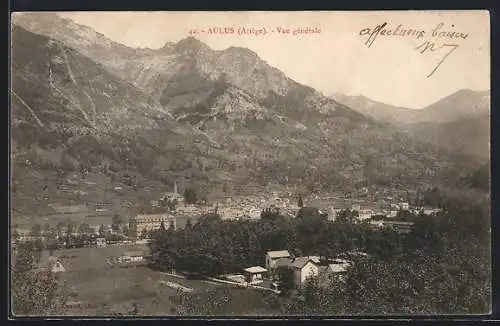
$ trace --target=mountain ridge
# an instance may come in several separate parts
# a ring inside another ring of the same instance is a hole
[[[191,50],[189,41],[180,44],[181,54],[174,46],[159,54],[142,51],[117,61],[122,73],[130,74],[128,80],[110,72],[111,68],[58,41],[19,28],[13,28],[13,64],[15,75],[14,89],[44,122],[58,123],[61,114],[69,128],[93,131],[88,134],[71,134],[60,128],[48,130],[28,116],[21,103],[14,104],[14,117],[20,121],[13,133],[16,179],[29,183],[30,171],[34,169],[56,188],[58,180],[52,174],[59,170],[74,171],[82,170],[103,171],[107,178],[102,185],[112,189],[117,183],[134,193],[138,191],[119,180],[129,174],[147,184],[171,184],[178,178],[185,180],[204,193],[219,192],[224,181],[241,185],[279,183],[283,188],[292,185],[309,185],[330,190],[340,187],[347,189],[360,185],[396,183],[413,184],[436,182],[444,169],[451,169],[446,178],[476,164],[424,143],[416,142],[400,132],[363,115],[346,106],[324,96],[312,88],[295,82],[275,68],[241,50],[217,51],[201,47],[209,55],[200,57],[197,44]],[[96,103],[97,112],[110,112],[110,126],[104,133],[94,132],[100,130],[99,119],[87,125],[79,107],[92,117],[93,109],[84,105],[90,98]],[[51,89],[50,73],[61,92]],[[115,87],[109,98],[102,94],[111,86]],[[67,198],[63,192],[57,192],[56,198]],[[69,66],[77,83],[72,82]],[[132,120],[127,114],[139,114]],[[26,196],[26,192],[20,190],[18,196]],[[65,60],[63,52],[67,52],[69,60]],[[90,87],[81,81],[91,81]],[[149,107],[140,103],[152,102]]]
[[[416,140],[427,142],[443,148],[447,148],[455,152],[487,159],[490,155],[490,91],[477,91],[466,89],[461,89],[421,109],[413,109],[396,107],[372,100],[363,96],[357,96],[353,97],[336,95],[340,102],[348,104],[352,108],[369,116],[376,120],[395,125]]]
[[[85,36],[77,32],[80,27],[88,31],[93,30],[86,26],[77,24],[68,19],[63,19],[56,15],[52,15],[48,18],[40,22],[37,15],[22,14],[12,21],[20,26],[35,33],[55,38],[85,55],[93,60],[102,64],[112,73],[125,80],[129,80],[136,86],[156,98],[162,98],[163,89],[156,85],[165,85],[172,79],[174,83],[180,69],[195,70],[196,75],[200,72],[211,80],[217,80],[223,73],[229,78],[230,82],[252,94],[257,95],[261,101],[267,100],[270,91],[281,96],[286,96],[285,90],[303,87],[307,87],[292,80],[276,68],[269,65],[253,51],[242,47],[232,47],[222,50],[212,50],[206,44],[191,36],[183,39],[176,43],[166,42],[164,47],[155,50],[151,49],[135,49],[107,39],[98,37],[103,34],[89,32],[85,41]],[[334,101],[326,107],[340,105]],[[108,54],[111,48],[114,54],[111,59]],[[313,96],[320,97],[318,92],[310,88],[314,92]],[[198,61],[202,56],[204,61]]]
[[[350,96],[337,93],[330,96],[349,106],[358,112],[363,113],[377,120],[391,123],[397,125],[402,125],[423,122],[450,122],[455,120],[459,120],[467,116],[489,112],[490,98],[490,90],[477,91],[466,89],[460,89],[420,109],[396,106],[373,100],[363,95]],[[461,104],[464,102],[468,104]]]

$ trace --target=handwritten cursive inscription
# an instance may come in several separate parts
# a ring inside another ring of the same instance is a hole
[[[418,51],[422,54],[426,52],[427,51],[434,52],[442,49],[447,47],[450,49],[449,50],[442,58],[434,68],[427,76],[427,78],[431,77],[438,69],[450,54],[460,46],[457,44],[450,44],[446,43],[436,48],[436,47],[435,43],[429,41],[425,41],[425,42],[418,46],[416,49]]]
[[[359,35],[367,37],[364,43],[367,47],[371,47],[375,42],[379,36],[394,38],[414,38],[418,40],[423,39],[424,41],[414,49],[416,51],[423,55],[427,53],[439,52],[443,52],[443,56],[437,64],[427,76],[427,78],[431,77],[439,68],[443,63],[459,46],[458,41],[465,40],[469,37],[469,33],[448,29],[446,31],[444,23],[439,23],[433,28],[429,30],[418,28],[404,27],[400,24],[393,28],[389,28],[387,21],[372,28],[365,28],[360,30]],[[452,23],[451,28],[455,27]]]
[[[360,31],[358,35],[364,36],[368,36],[368,38],[365,42],[365,46],[371,47],[379,35],[391,37],[414,37],[420,39],[424,37],[426,31],[410,28],[405,28],[400,24],[394,29],[386,28],[389,23],[385,22],[383,24],[377,25],[374,29],[369,28],[365,28]]]

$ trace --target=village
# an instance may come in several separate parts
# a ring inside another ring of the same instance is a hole
[[[73,249],[57,251],[57,256],[43,255],[38,271],[49,270],[69,285],[69,299],[66,305],[68,315],[82,315],[89,313],[108,315],[126,313],[132,304],[140,309],[142,314],[148,315],[163,314],[160,308],[170,304],[170,298],[180,292],[203,292],[208,289],[251,290],[265,292],[278,295],[283,291],[299,291],[310,278],[315,277],[319,280],[320,286],[327,286],[333,276],[342,282],[344,273],[354,260],[346,258],[339,258],[323,262],[319,256],[294,257],[286,250],[268,252],[262,259],[265,267],[254,266],[243,269],[241,274],[221,275],[204,279],[192,279],[174,271],[164,272],[154,271],[147,267],[147,246],[137,245],[133,247],[136,251],[129,251],[132,247],[87,248],[86,253]],[[288,271],[288,285],[284,285],[282,270]],[[362,257],[367,254],[357,252],[349,253],[351,258]],[[254,292],[248,292],[250,296]]]
[[[280,193],[275,191],[263,192],[255,196],[240,196],[228,197],[211,203],[201,200],[194,201],[179,191],[176,182],[172,191],[151,202],[148,210],[125,219],[112,216],[110,223],[73,225],[60,223],[56,228],[37,226],[30,229],[12,228],[12,247],[14,251],[18,244],[30,241],[38,245],[43,252],[40,258],[40,267],[65,276],[72,288],[73,299],[67,306],[79,312],[97,297],[105,301],[100,304],[115,307],[120,300],[127,302],[142,302],[143,309],[158,297],[158,289],[170,291],[195,291],[201,288],[224,286],[254,289],[279,293],[283,290],[283,277],[289,278],[288,290],[300,290],[306,281],[315,276],[321,284],[327,284],[333,275],[341,281],[343,273],[358,259],[368,255],[362,252],[346,252],[334,257],[322,257],[318,254],[294,257],[286,248],[267,252],[261,259],[261,265],[241,267],[241,273],[221,275],[200,280],[194,280],[174,270],[161,272],[152,270],[148,267],[150,250],[148,244],[155,230],[182,229],[194,224],[203,216],[217,214],[222,220],[245,221],[259,221],[264,211],[273,211],[293,219],[303,207],[314,207],[329,221],[334,221],[344,211],[350,211],[354,213],[356,223],[365,223],[374,228],[389,227],[403,233],[410,232],[414,222],[406,219],[406,213],[430,215],[439,210],[428,207],[413,207],[407,202],[389,197],[377,201],[345,199],[340,196],[321,196],[317,194],[302,197],[290,192]],[[107,285],[100,289],[90,286],[87,276],[101,269],[100,278],[108,279]],[[129,298],[114,299],[117,290],[124,291],[128,288],[130,292],[139,291],[144,296],[133,300]],[[153,313],[155,308],[149,307]],[[96,211],[103,209],[99,206]]]
[[[184,228],[188,222],[194,224],[202,216],[210,214],[218,214],[222,220],[259,220],[263,211],[269,209],[276,211],[285,216],[295,217],[301,207],[309,206],[317,208],[321,214],[326,215],[329,221],[334,221],[341,211],[349,210],[356,213],[358,222],[366,222],[375,227],[391,226],[406,232],[411,227],[412,221],[405,221],[403,212],[408,212],[416,215],[421,214],[430,215],[439,211],[439,209],[428,207],[413,207],[406,201],[399,201],[391,196],[375,200],[359,199],[346,199],[339,196],[321,196],[317,194],[306,197],[289,192],[279,193],[275,191],[263,192],[259,195],[226,197],[212,203],[201,200],[188,203],[178,189],[177,182],[175,182],[173,191],[165,194],[159,199],[150,201],[150,205],[147,209],[148,213],[142,213],[126,218],[121,217],[115,221],[114,216],[108,212],[104,216],[108,223],[95,224],[83,223],[79,225],[59,222],[56,228],[48,226],[35,225],[30,228],[18,227],[15,223],[12,227],[12,242],[19,241],[48,241],[52,238],[58,239],[70,236],[78,237],[84,235],[92,239],[92,245],[99,246],[105,244],[127,243],[139,240],[147,240],[150,236],[150,232],[159,229],[162,225],[166,228]],[[75,205],[69,209],[67,215],[73,211],[77,213],[81,205]],[[107,210],[100,204],[94,209],[98,213]],[[53,207],[57,206],[48,204]]]

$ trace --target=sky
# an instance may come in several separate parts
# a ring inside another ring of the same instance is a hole
[[[133,47],[161,48],[166,42],[176,42],[189,36],[191,30],[199,31],[194,36],[218,51],[233,46],[246,47],[254,51],[264,60],[298,82],[315,88],[325,94],[363,95],[374,100],[393,105],[417,109],[427,106],[460,89],[490,90],[490,27],[488,11],[444,11],[338,12],[69,12],[58,14],[88,26],[117,42]],[[266,35],[237,34],[243,28],[266,29]],[[234,34],[208,34],[208,28],[233,28]],[[369,48],[365,43],[377,26],[386,23]],[[302,34],[293,35],[293,31],[298,28],[320,29],[320,33]],[[291,34],[279,34],[278,29],[290,29]],[[416,31],[403,36],[402,31],[411,29]],[[432,75],[428,76],[444,57],[442,62]],[[433,48],[426,42],[434,42]],[[442,23],[441,28],[433,32]],[[417,31],[424,31],[420,36]],[[456,32],[444,34],[439,32]]]

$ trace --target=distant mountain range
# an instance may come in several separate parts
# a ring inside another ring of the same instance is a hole
[[[364,96],[348,96],[340,94],[333,94],[331,97],[359,112],[378,120],[392,123],[396,125],[417,123],[424,122],[450,122],[489,114],[490,110],[490,91],[484,91],[460,90],[422,109],[413,109],[401,107],[397,107],[372,100]]]
[[[372,100],[363,96],[346,96],[335,94],[332,97],[357,111],[373,118],[379,121],[391,123],[403,129],[413,137],[420,140],[429,142],[442,147],[465,154],[488,158],[490,151],[490,91],[460,90],[422,109],[412,109],[393,106]]]
[[[450,122],[462,120],[468,118],[475,118],[479,116],[488,116],[490,111],[490,91],[485,91],[460,90],[418,111],[416,122]]]
[[[397,125],[414,122],[416,111],[409,108],[394,106],[373,100],[361,95],[357,96],[351,96],[338,93],[334,93],[330,97],[337,100],[342,103],[363,114],[383,122],[388,122]]]
[[[91,29],[53,14],[36,13],[15,15],[12,33],[13,95],[12,119],[14,179],[28,184],[33,168],[48,182],[59,188],[52,171],[102,171],[109,177],[105,182],[110,188],[126,175],[135,175],[138,179],[170,185],[180,177],[204,193],[217,192],[227,183],[238,185],[269,184],[312,186],[331,190],[371,184],[385,185],[435,183],[477,167],[482,160],[431,145],[425,140],[416,139],[401,128],[382,122],[294,81],[246,48],[233,47],[219,51],[213,50],[195,38],[187,38],[175,43],[166,43],[162,49],[133,49],[112,41]]]

